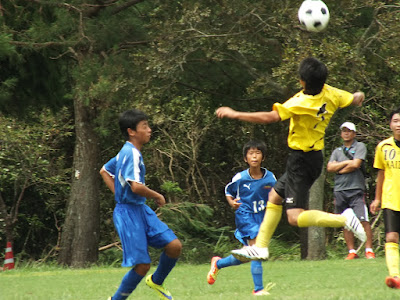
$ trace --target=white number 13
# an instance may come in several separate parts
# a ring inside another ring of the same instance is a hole
[[[265,209],[265,204],[264,200],[261,200],[257,201],[253,201],[253,209],[254,213],[257,213]]]

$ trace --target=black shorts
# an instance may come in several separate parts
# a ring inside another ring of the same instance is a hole
[[[323,163],[323,156],[322,151],[313,151],[307,152],[292,150],[287,161],[286,170],[284,174],[278,180],[274,187],[275,191],[284,199],[284,204],[286,209],[297,208],[307,209],[308,207],[309,190],[315,181],[321,174]]]
[[[394,232],[396,232],[400,234],[400,212],[398,211],[393,210],[385,208],[384,210],[383,208],[383,215],[384,219],[385,233]]]

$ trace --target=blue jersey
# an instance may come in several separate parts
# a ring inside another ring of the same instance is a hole
[[[230,196],[234,198],[240,198],[240,202],[241,204],[236,212],[259,213],[264,213],[268,199],[268,195],[271,189],[276,183],[276,179],[273,173],[264,168],[260,168],[264,171],[264,176],[259,179],[253,179],[249,173],[249,169],[240,172],[235,175],[230,183],[226,185],[225,190],[225,195]]]
[[[117,203],[141,205],[140,204],[145,204],[146,198],[132,192],[131,187],[129,182],[137,182],[141,184],[145,184],[145,175],[146,171],[142,156],[139,150],[135,148],[133,144],[129,142],[126,142],[116,157],[109,160],[104,166],[105,170],[114,178],[115,192],[115,199]]]

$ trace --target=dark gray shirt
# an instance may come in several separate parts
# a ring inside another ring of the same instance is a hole
[[[352,190],[357,189],[365,190],[365,179],[360,167],[358,169],[352,172],[344,174],[335,174],[335,180],[334,191]],[[366,156],[367,152],[365,144],[356,140],[354,140],[353,144],[347,149],[343,145],[337,148],[333,151],[331,156],[329,162],[335,161],[339,162],[351,159],[343,152],[348,150],[350,155],[355,159],[360,159],[365,161]]]

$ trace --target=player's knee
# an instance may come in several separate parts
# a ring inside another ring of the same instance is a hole
[[[137,264],[134,269],[136,273],[144,277],[150,269],[150,264]]]
[[[176,239],[172,241],[166,246],[165,251],[168,256],[173,258],[177,258],[181,255],[182,249],[182,244],[179,239]]]
[[[287,220],[288,218],[288,223],[292,226],[298,226],[297,218],[297,214],[296,216],[294,215],[288,215]]]
[[[390,233],[386,233],[386,243],[399,243],[399,234],[396,232],[388,232]]]

